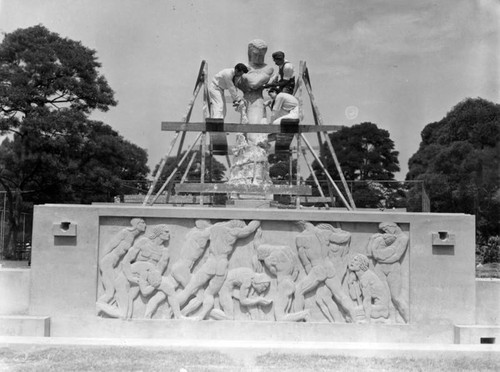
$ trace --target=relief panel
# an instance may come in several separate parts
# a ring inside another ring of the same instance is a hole
[[[409,226],[388,222],[373,223],[262,221],[149,218],[121,218],[102,217],[100,222],[97,314],[102,317],[128,319],[161,319],[287,321],[355,323],[406,323],[410,322],[409,305]]]

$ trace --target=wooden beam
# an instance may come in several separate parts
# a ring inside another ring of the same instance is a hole
[[[329,136],[326,131],[322,131],[324,137],[333,159],[344,188],[349,200],[351,209],[356,209],[355,203],[352,196],[347,184],[339,162],[335,152]],[[315,102],[307,67],[306,68],[305,60],[303,67],[304,69],[302,77],[307,91],[309,95],[310,100],[313,112],[313,116],[316,124],[320,127],[324,124],[318,107]],[[318,134],[318,139],[321,143],[320,139],[321,135]]]
[[[306,144],[312,154],[318,163],[329,180],[335,189],[344,204],[348,210],[352,210],[352,208],[345,199],[343,195],[340,191],[328,172],[316,153],[313,151],[312,147],[306,137],[302,134],[301,133],[302,138]]]
[[[246,124],[224,123],[221,128],[216,130],[218,132],[245,133],[287,133],[287,131],[283,131],[279,125],[265,124]],[[213,131],[213,127],[203,122],[188,123],[180,122],[162,122],[162,131],[174,131],[197,132],[209,132]],[[337,125],[314,125],[302,124],[297,127],[299,133],[320,132],[332,132],[340,130],[343,126]]]
[[[199,195],[169,195],[169,199],[167,203],[166,194],[161,194],[155,203],[160,204],[199,204],[201,196]],[[124,203],[128,203],[132,204],[133,203],[137,204],[142,203],[143,199],[144,199],[144,195],[125,195],[124,199]],[[211,197],[208,195],[204,195],[202,198],[205,204],[211,204]]]
[[[261,195],[265,194],[288,195],[312,195],[312,187],[305,185],[296,186],[292,185],[271,185],[267,186],[255,185],[233,185],[225,183],[207,183],[203,184],[193,183],[185,183],[183,184],[176,184],[175,189],[177,193],[228,193],[251,194],[256,194]]]

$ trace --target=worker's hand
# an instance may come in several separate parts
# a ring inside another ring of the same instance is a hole
[[[239,100],[241,101],[237,101],[233,102],[233,108],[234,108],[236,112],[244,112],[245,104],[243,100]]]

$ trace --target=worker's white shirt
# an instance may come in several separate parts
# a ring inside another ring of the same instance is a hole
[[[299,102],[298,102],[297,98],[292,95],[287,93],[281,92],[276,96],[275,101],[273,108],[273,112],[277,112],[281,110],[283,110],[289,112],[298,106]]]
[[[212,84],[218,89],[223,90],[228,90],[233,100],[233,101],[238,100],[238,91],[233,82],[233,80],[235,73],[234,68],[229,68],[223,70],[219,72],[214,76],[212,80]]]
[[[284,80],[288,80],[292,78],[294,75],[294,68],[292,64],[290,62],[286,61],[285,60],[285,64],[283,68],[283,78]]]

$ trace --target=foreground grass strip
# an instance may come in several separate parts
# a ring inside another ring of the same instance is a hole
[[[174,371],[178,372],[183,369],[188,372],[207,371],[238,371],[241,367],[225,355],[217,352],[176,351],[161,349],[151,349],[132,347],[116,347],[88,346],[83,347],[73,346],[54,347],[29,349],[24,350],[8,348],[0,348],[0,370],[4,370],[20,372],[29,371],[136,371]]]
[[[388,358],[366,357],[342,356],[306,355],[281,354],[270,353],[256,358],[256,366],[265,366],[267,372],[271,371],[306,372],[313,371],[317,372],[322,371],[342,371],[346,372],[373,371],[385,371],[389,372],[410,371],[452,371],[456,372],[475,371],[485,371],[497,372],[500,361],[499,357],[479,361],[477,358],[469,358],[458,355],[455,357],[447,357],[442,359],[430,358],[410,358],[400,357]]]
[[[278,372],[365,371],[458,371],[497,371],[500,360],[498,353],[492,353],[483,358],[463,356],[459,353],[441,359],[421,357],[417,358],[395,357],[391,358],[371,357],[310,355],[277,353],[270,353],[253,357],[244,355],[234,359],[225,353],[216,351],[172,350],[157,347],[83,346],[41,346],[17,345],[0,348],[0,371],[28,372],[77,371],[126,371],[199,372],[203,371],[226,372],[262,372]]]

